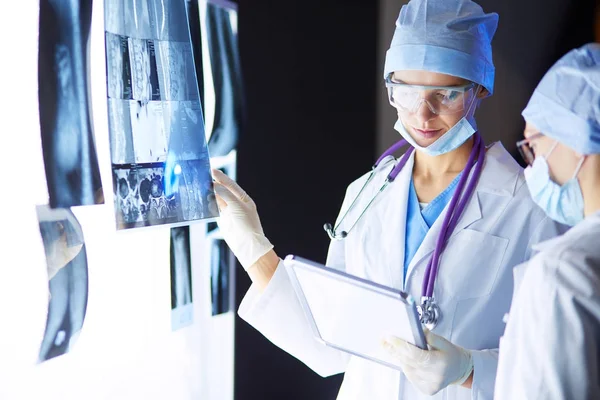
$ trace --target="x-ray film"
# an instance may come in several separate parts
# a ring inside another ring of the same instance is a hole
[[[214,120],[208,144],[212,156],[224,156],[237,147],[237,142],[243,119],[243,92],[237,33],[237,6],[231,2],[219,0],[212,0],[207,3],[206,16],[206,27],[212,77],[215,94]]]
[[[172,331],[190,325],[193,321],[193,306],[192,283],[192,265],[190,247],[190,231],[189,226],[171,227],[170,255],[171,295],[171,315]]]
[[[49,283],[47,323],[39,354],[39,361],[42,362],[66,353],[72,348],[83,325],[86,312],[88,295],[88,283],[87,260],[84,239],[80,224],[70,209],[51,209],[46,206],[38,206],[37,211],[40,231],[45,251]]]
[[[215,202],[200,99],[186,11],[185,0],[106,0],[105,5],[105,38],[107,58],[107,77],[109,126],[117,229],[123,229],[162,224],[172,224],[216,217],[219,211],[209,205]]]
[[[165,174],[165,163],[139,164],[132,167],[125,166],[118,168],[113,168],[113,176],[117,225],[118,229],[123,229],[164,224],[174,224],[183,221],[193,221],[216,213],[214,196],[211,178],[207,174],[208,167],[207,160],[195,160],[191,161],[182,161],[177,164],[179,173]],[[166,192],[165,188],[170,188],[170,192]]]
[[[234,297],[234,291],[235,257],[225,241],[216,223],[208,223],[207,228],[206,245],[209,267],[210,265],[211,313],[214,316],[226,313],[233,309]]]
[[[190,14],[190,28],[200,32],[192,32],[193,43],[196,56],[196,68],[200,83],[200,90],[203,94],[203,109],[205,117],[209,151],[212,157],[224,157],[236,148],[239,135],[244,119],[244,100],[238,43],[237,14],[237,5],[231,1],[219,0],[190,0],[190,8],[196,15]]]
[[[39,25],[39,43],[38,74],[40,127],[50,208],[65,208],[82,205],[101,204],[104,200],[91,120],[89,89],[89,64],[88,47],[91,22],[92,0],[40,0]]]

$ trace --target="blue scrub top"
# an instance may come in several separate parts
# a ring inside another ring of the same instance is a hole
[[[406,279],[407,271],[409,265],[429,230],[441,213],[451,199],[462,173],[451,182],[449,186],[426,206],[421,210],[412,177],[409,184],[408,202],[405,238],[404,267],[404,283]]]

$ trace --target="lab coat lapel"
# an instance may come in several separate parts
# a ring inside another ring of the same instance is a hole
[[[384,258],[379,261],[387,267],[390,285],[401,290],[404,277],[404,267],[403,269],[405,239],[409,184],[412,174],[414,159],[414,153],[413,153],[397,177],[394,183],[390,185],[391,192],[382,206],[379,213],[380,223],[383,228],[381,238],[381,254]]]
[[[497,142],[488,147],[482,172],[474,192],[466,206],[464,211],[450,237],[451,238],[470,225],[483,217],[482,212],[480,193],[485,192],[485,193],[509,198],[514,195],[514,191],[518,178],[518,174],[515,174],[514,166],[516,162],[504,148],[501,143]],[[415,267],[425,258],[431,255],[434,249],[440,233],[441,227],[449,208],[449,202],[427,234],[423,242],[408,266],[406,284]],[[472,178],[473,170],[469,179]]]
[[[449,202],[428,232],[423,242],[417,251],[410,263],[407,270],[407,277],[410,275],[416,265],[420,263],[425,258],[431,256],[435,248],[445,218],[448,212],[450,202]],[[471,198],[467,204],[455,228],[451,233],[451,237],[455,235],[469,225],[478,220],[482,217],[481,209],[476,189]]]

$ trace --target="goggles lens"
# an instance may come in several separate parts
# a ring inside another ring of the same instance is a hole
[[[520,141],[516,144],[519,151],[523,159],[527,163],[528,167],[532,165],[535,159],[535,151],[533,146],[532,148],[531,141],[543,135],[540,133],[536,133],[528,138]]]
[[[386,83],[390,104],[401,111],[409,113],[414,113],[418,111],[424,101],[431,111],[436,114],[441,115],[458,113],[468,108],[469,103],[473,98],[475,84],[471,83],[461,86],[446,87],[409,85],[405,84],[392,82],[388,76]]]

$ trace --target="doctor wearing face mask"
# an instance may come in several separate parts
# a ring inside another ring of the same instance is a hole
[[[505,334],[501,341],[496,394],[496,399],[600,399],[600,44],[589,44],[568,53],[549,70],[538,86],[523,113],[526,123],[525,140],[519,143],[524,157],[530,165],[525,171],[532,198],[552,219],[574,226],[566,234],[534,246],[539,252],[531,261],[515,268],[515,293]]]
[[[426,334],[430,349],[423,351],[393,336],[373,345],[388,351],[402,364],[402,372],[325,346],[315,340],[281,261],[263,232],[254,202],[237,184],[218,171],[214,171],[215,184],[221,215],[218,222],[225,239],[254,282],[239,308],[239,315],[276,345],[296,357],[322,376],[346,373],[337,399],[371,399],[386,400],[409,399],[492,399],[495,381],[499,339],[504,329],[501,318],[509,309],[512,290],[512,267],[530,258],[529,244],[554,236],[561,230],[531,199],[520,167],[499,142],[486,147],[477,131],[475,112],[480,102],[493,93],[495,72],[492,58],[491,41],[497,27],[498,15],[484,12],[480,6],[469,0],[412,0],[401,9],[390,48],[387,53],[383,77],[391,104],[398,112],[397,130],[410,147],[398,161],[387,154],[402,146],[401,141],[382,156],[373,170],[349,185],[336,225],[325,227],[332,239],[326,265],[408,293],[422,305],[423,322],[431,329]],[[374,140],[367,131],[364,140]]]

